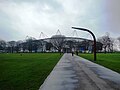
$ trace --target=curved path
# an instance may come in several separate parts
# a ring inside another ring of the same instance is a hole
[[[75,55],[73,56],[70,55],[72,54],[64,54],[63,56],[57,64],[51,73],[47,78],[43,84],[40,88],[39,90],[120,90],[120,74],[117,73],[111,70],[99,65],[89,61],[80,57]]]

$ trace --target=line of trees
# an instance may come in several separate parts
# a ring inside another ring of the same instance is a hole
[[[9,53],[18,52],[37,52],[39,48],[40,50],[41,48],[41,52],[44,52],[44,50],[50,50],[51,48],[52,47],[53,47],[60,52],[61,52],[61,50],[66,41],[65,38],[65,36],[59,35],[51,37],[50,42],[46,42],[43,40],[36,40],[35,38],[31,37],[30,37],[23,41],[9,41],[7,42],[3,40],[0,40],[0,52],[5,52]],[[112,52],[116,50],[115,47],[116,43],[120,51],[120,37],[119,37],[115,39],[109,36],[111,35],[109,33],[105,33],[107,34],[103,36],[98,38],[97,41],[97,49],[99,53],[99,49],[102,53],[104,50],[105,54],[107,52]],[[87,46],[89,47],[90,42],[82,41],[84,42],[79,42],[77,45],[79,49],[79,45],[81,47]],[[75,44],[74,45],[76,44],[72,42],[74,41],[68,41],[67,44],[70,48],[74,47],[71,45]],[[117,43],[115,42],[117,39]]]
[[[109,36],[111,35],[109,33],[105,33],[107,34],[103,36],[98,38],[97,41],[102,43],[103,44],[102,48],[103,48],[104,53],[109,52],[118,51],[116,50],[120,49],[120,47],[116,47],[116,49],[113,48],[115,47],[113,46],[118,45],[118,43],[115,42],[116,40],[119,41],[119,44],[120,45],[120,37],[119,37],[116,39],[115,39]]]
[[[18,52],[33,52],[31,51],[37,52],[38,49],[40,45],[41,45],[43,44],[34,38],[30,37],[24,41],[9,41],[7,42],[3,40],[0,40],[0,52],[5,52],[9,53]]]
[[[108,33],[107,35],[103,36],[99,38],[98,37],[98,42],[101,42],[103,45],[103,49],[106,54],[107,50],[108,52],[112,52],[113,50],[113,45],[114,41],[109,35]]]
[[[57,51],[61,53],[61,50],[65,41],[65,36],[61,35],[54,35],[56,36],[52,36],[50,40],[50,42],[55,48],[55,49],[59,50]]]

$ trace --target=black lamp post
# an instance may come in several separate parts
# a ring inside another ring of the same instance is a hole
[[[96,61],[96,40],[95,36],[90,30],[83,28],[71,27],[74,29],[85,31],[89,32],[93,37],[94,41],[94,61]]]

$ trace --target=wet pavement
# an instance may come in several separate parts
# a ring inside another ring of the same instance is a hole
[[[117,73],[111,70],[99,65],[89,61],[85,59],[75,55],[73,56],[70,54],[64,54],[63,56],[57,64],[53,70],[44,82],[42,86],[41,86],[39,90],[120,90],[120,74]]]

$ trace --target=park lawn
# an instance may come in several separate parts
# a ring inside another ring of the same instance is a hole
[[[61,57],[63,55],[59,55],[58,53],[26,53],[22,54],[22,56],[19,54],[0,54],[0,90],[38,90],[39,88],[46,78],[50,73]]]
[[[97,61],[94,62],[96,63],[106,67],[119,73],[120,73],[120,53],[106,53],[108,54],[101,53],[97,53]],[[92,60],[93,62],[93,54],[80,54],[78,55],[89,60]]]

